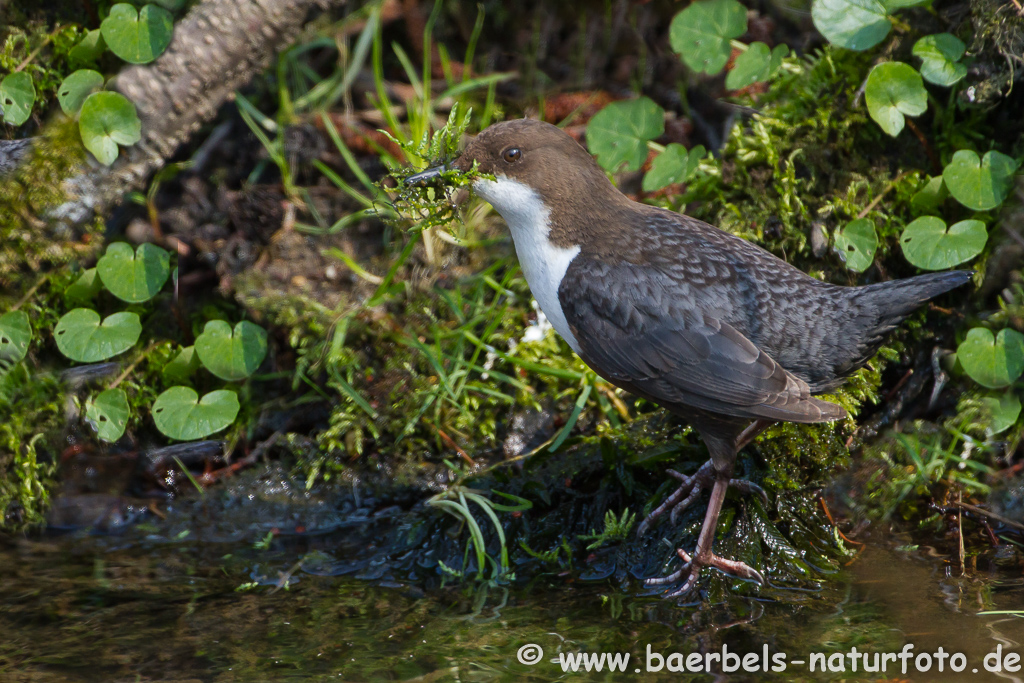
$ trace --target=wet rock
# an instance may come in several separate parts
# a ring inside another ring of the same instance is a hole
[[[506,457],[514,457],[536,448],[549,438],[554,428],[553,416],[549,411],[525,410],[512,415],[509,426],[509,432],[503,443],[503,451]]]
[[[813,256],[819,258],[823,257],[826,253],[829,245],[828,238],[822,222],[814,221],[811,226],[810,239]]]
[[[178,461],[187,466],[203,464],[207,462],[223,460],[225,442],[221,441],[208,440],[183,443],[151,450],[143,454],[140,460],[140,466],[153,473],[163,468],[170,467]]]

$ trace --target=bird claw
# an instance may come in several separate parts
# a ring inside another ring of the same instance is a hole
[[[729,575],[742,579],[755,581],[760,584],[764,584],[765,580],[762,574],[753,568],[740,561],[726,559],[709,552],[704,559],[698,556],[692,557],[682,549],[678,549],[677,553],[684,563],[682,567],[668,576],[652,578],[645,580],[645,585],[650,586],[665,585],[675,583],[689,570],[689,574],[682,586],[662,596],[668,598],[681,597],[689,593],[695,588],[703,567],[714,567]]]

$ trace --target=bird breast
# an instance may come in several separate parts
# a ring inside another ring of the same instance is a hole
[[[558,295],[559,286],[571,262],[581,250],[579,245],[566,248],[553,245],[550,240],[550,211],[539,194],[530,186],[502,175],[496,175],[496,181],[481,179],[474,182],[473,190],[493,206],[508,224],[515,246],[520,265],[533,295],[555,330],[578,352],[578,344],[567,323]]]

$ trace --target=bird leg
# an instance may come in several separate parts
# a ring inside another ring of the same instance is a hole
[[[689,575],[682,587],[665,597],[681,596],[693,589],[703,566],[713,566],[729,574],[764,583],[762,575],[744,563],[719,557],[712,553],[714,536],[726,491],[731,486],[743,493],[757,493],[767,507],[769,500],[763,489],[750,481],[730,478],[735,455],[773,422],[766,420],[756,420],[734,437],[726,439],[715,438],[702,434],[712,456],[697,472],[689,476],[667,469],[668,474],[682,482],[678,489],[646,517],[638,530],[638,535],[643,536],[658,518],[670,511],[670,522],[675,524],[680,513],[696,500],[702,490],[712,485],[711,497],[693,558],[684,549],[678,549],[677,553],[684,563],[680,569],[667,577],[647,579],[646,585],[661,585],[678,582],[688,570]]]
[[[679,515],[693,503],[704,489],[709,488],[716,481],[716,477],[713,460],[709,459],[697,472],[689,476],[672,469],[665,470],[668,474],[682,482],[677,489],[646,517],[638,529],[638,535],[643,536],[651,527],[656,520],[667,512],[670,512],[670,522],[676,525]],[[731,486],[745,494],[757,494],[767,506],[768,500],[767,495],[761,487],[747,480],[727,478],[727,486]]]
[[[758,571],[739,561],[726,559],[713,554],[712,547],[718,520],[727,489],[731,483],[728,475],[718,472],[715,477],[706,515],[697,543],[693,557],[680,548],[676,552],[685,563],[680,569],[667,577],[646,579],[645,585],[663,585],[677,582],[688,571],[688,577],[680,588],[668,594],[664,597],[680,597],[693,589],[700,575],[701,569],[706,566],[715,567],[731,575],[764,583],[764,578]]]

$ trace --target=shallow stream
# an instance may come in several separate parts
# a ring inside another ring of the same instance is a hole
[[[426,588],[375,575],[368,565],[345,577],[346,558],[364,555],[401,516],[380,515],[371,520],[336,516],[333,506],[297,491],[261,489],[244,475],[227,489],[256,491],[254,505],[209,493],[169,505],[160,519],[139,506],[101,496],[61,500],[57,505],[119,512],[103,533],[78,528],[0,542],[0,681],[397,681],[713,680],[707,673],[693,671],[710,653],[748,655],[745,660],[726,658],[725,665],[740,667],[727,680],[1024,680],[1020,672],[989,673],[984,658],[1001,646],[1003,655],[1024,653],[1024,581],[1010,573],[960,576],[954,559],[900,537],[875,538],[837,574],[786,602],[741,596],[721,604],[678,604],[605,582],[582,583],[571,575],[548,574],[502,587],[467,583]],[[581,653],[630,654],[622,672],[592,671],[563,672],[562,662]],[[899,659],[889,658],[884,672],[863,671],[886,653],[897,653],[913,645],[906,675]],[[282,526],[300,518],[310,524],[254,544],[269,525]],[[935,657],[928,672],[914,671],[941,648],[949,655],[940,674]],[[852,650],[869,655],[852,672]],[[717,672],[724,662],[711,658]]]

